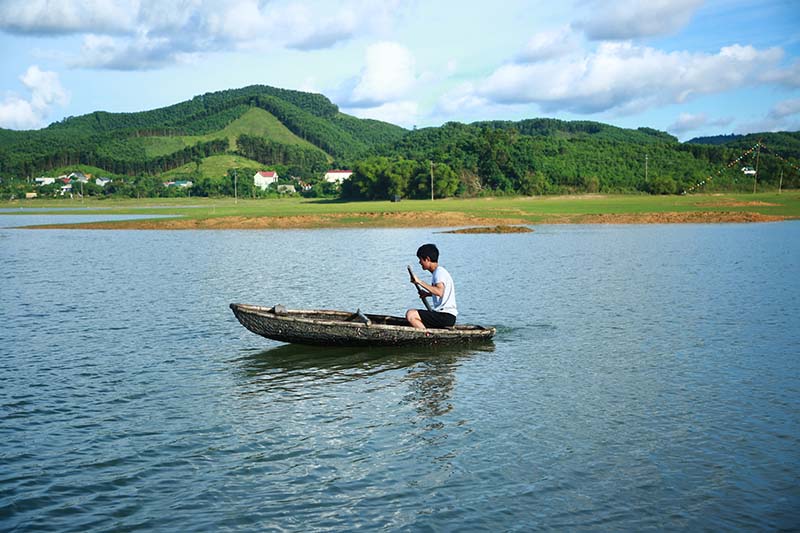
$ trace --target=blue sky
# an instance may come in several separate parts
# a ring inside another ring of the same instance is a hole
[[[63,118],[96,111],[131,112],[171,105],[202,93],[256,84],[323,93],[348,114],[384,120],[409,128],[492,119],[515,120],[538,117],[600,121],[624,127],[649,127],[668,131],[683,140],[700,135],[800,129],[800,0],[570,0],[438,1],[365,0],[0,0],[0,128],[36,129]]]

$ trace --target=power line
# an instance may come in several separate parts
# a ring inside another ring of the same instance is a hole
[[[710,175],[707,178],[684,190],[681,194],[687,194],[704,186],[715,178],[720,176],[722,172],[741,162],[745,158],[753,152],[757,150],[757,167],[758,165],[758,157],[761,149],[768,151],[773,156],[800,172],[800,166],[797,165],[789,161],[767,147],[760,139],[753,146],[743,153],[737,158],[733,160],[724,167],[717,171],[716,175]],[[755,180],[757,176],[757,168],[754,177],[754,193],[755,191]]]

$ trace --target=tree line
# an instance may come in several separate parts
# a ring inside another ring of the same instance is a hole
[[[434,196],[497,194],[559,194],[579,192],[677,194],[705,181],[704,190],[752,190],[752,177],[742,174],[741,167],[758,165],[758,180],[763,187],[799,187],[800,133],[788,132],[712,137],[683,144],[667,133],[648,128],[626,129],[591,121],[565,121],[543,118],[514,121],[485,121],[468,124],[451,122],[438,127],[407,130],[387,123],[347,116],[322,95],[258,86],[206,94],[172,106],[139,113],[95,113],[65,119],[42,130],[18,132],[0,129],[0,176],[4,183],[78,165],[97,167],[118,178],[120,184],[137,183],[136,194],[156,194],[149,183],[158,183],[160,174],[194,162],[199,170],[203,157],[234,152],[263,165],[306,178],[319,176],[332,166],[355,171],[339,192],[343,198],[372,199],[430,197],[432,181]],[[254,106],[271,113],[294,134],[314,145],[315,149],[247,134],[239,135],[233,148],[225,138],[202,141],[164,155],[148,155],[146,138],[185,135],[213,136]],[[228,194],[227,176],[216,177],[220,184],[200,183],[200,173],[194,173],[195,193]],[[756,142],[769,148],[741,157]],[[331,194],[332,189],[317,187],[315,194]],[[121,186],[114,194],[132,194]]]

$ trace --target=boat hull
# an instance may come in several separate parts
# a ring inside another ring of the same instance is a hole
[[[234,303],[229,305],[241,324],[252,332],[270,339],[290,343],[330,346],[358,346],[381,345],[387,346],[485,343],[495,335],[495,329],[471,325],[458,325],[451,328],[419,330],[410,326],[404,318],[328,310],[290,310],[278,305],[272,308]]]

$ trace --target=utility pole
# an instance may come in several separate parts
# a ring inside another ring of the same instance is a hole
[[[647,183],[648,179],[648,155],[646,152],[645,157],[645,180]]]
[[[237,171],[238,170],[234,169],[234,184],[235,200],[235,204],[238,204],[238,189],[237,191],[238,184],[238,180]]]
[[[430,181],[431,199],[433,202],[434,198],[434,183],[433,166],[432,159],[430,162]]]
[[[783,168],[782,170],[781,168],[781,172],[779,184],[779,189],[778,193],[781,194],[782,188]]]
[[[760,141],[760,139],[757,145],[756,162],[754,178],[753,191],[754,195],[756,192],[756,188],[758,172],[760,149],[761,146]]]

